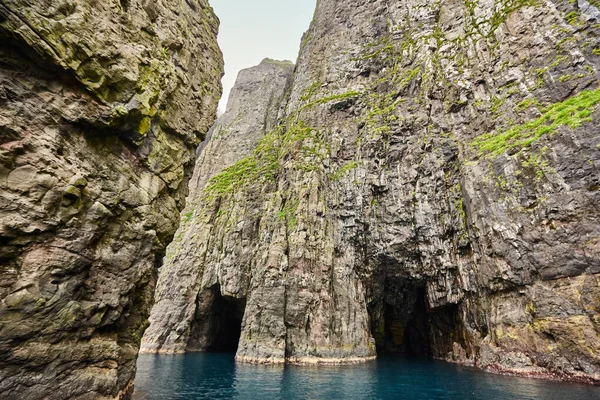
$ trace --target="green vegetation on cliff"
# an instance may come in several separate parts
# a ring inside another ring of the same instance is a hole
[[[591,115],[594,110],[593,107],[600,102],[600,88],[592,91],[587,90],[569,98],[563,102],[555,103],[545,108],[540,108],[542,115],[534,120],[514,126],[500,134],[490,133],[479,136],[472,143],[482,156],[496,157],[512,149],[519,151],[529,146],[546,134],[554,134],[558,128],[565,126],[574,129],[586,122],[591,122]]]
[[[315,130],[302,121],[297,121],[280,125],[265,135],[259,142],[252,155],[243,159],[228,167],[210,179],[204,189],[204,194],[210,200],[219,195],[227,195],[244,186],[255,183],[261,184],[270,181],[274,181],[280,169],[280,161],[288,154],[294,150],[306,155],[319,155],[318,143],[312,146],[307,144],[296,148],[296,143],[301,143],[308,139],[318,142]],[[297,164],[301,166],[305,164]]]
[[[205,189],[205,193],[209,194],[209,197],[229,193],[247,182],[255,180],[257,178],[258,174],[257,162],[254,156],[250,156],[239,161],[229,167],[225,168],[222,172],[210,179]]]

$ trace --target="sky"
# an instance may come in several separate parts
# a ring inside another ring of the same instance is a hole
[[[314,12],[316,0],[211,0],[210,3],[221,21],[218,40],[224,55],[225,65],[225,75],[222,81],[224,92],[218,108],[221,112],[225,111],[228,95],[240,70],[257,65],[265,58],[270,58],[280,60],[289,60],[295,63],[299,49],[302,35],[308,28]]]

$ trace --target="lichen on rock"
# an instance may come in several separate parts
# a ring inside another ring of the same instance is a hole
[[[43,1],[11,0],[0,3],[0,277],[0,397],[8,399],[123,399],[131,394],[138,349],[153,299],[156,274],[165,248],[175,233],[185,198],[197,147],[212,124],[221,93],[222,57],[216,41],[218,22],[206,0],[172,1],[91,1],[83,0]]]

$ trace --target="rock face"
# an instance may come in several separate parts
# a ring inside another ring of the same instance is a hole
[[[151,305],[157,269],[178,225],[197,146],[213,122],[221,92],[222,58],[216,42],[218,22],[206,0],[173,1],[121,0],[100,1],[82,0],[45,1],[11,0],[0,2],[0,397],[4,399],[113,399],[130,395],[137,353]]]
[[[214,195],[208,200],[203,191],[207,184],[215,186],[216,191],[227,190],[229,185],[242,185],[244,178],[231,174],[231,179],[216,187],[211,180],[216,174],[227,175],[232,165],[242,165],[241,174],[252,174],[252,161],[257,147],[267,132],[271,130],[282,113],[285,95],[290,83],[294,66],[291,62],[282,62],[265,59],[260,65],[240,72],[230,95],[226,112],[220,117],[203,144],[190,186],[189,201],[183,213],[179,230],[167,251],[167,255],[159,276],[150,326],[144,335],[141,352],[179,353],[188,350],[208,350],[237,345],[241,320],[244,302],[248,292],[248,264],[254,255],[255,230],[238,224],[232,217],[231,224],[215,219],[217,212]],[[260,212],[246,208],[243,202],[236,211],[240,218]],[[220,249],[225,249],[230,255],[224,258]],[[232,319],[231,323],[225,323],[228,318]]]
[[[346,363],[370,359],[378,352],[408,352],[464,363],[495,371],[600,383],[600,90],[598,86],[600,59],[600,11],[596,2],[535,0],[457,1],[319,0],[312,25],[304,37],[284,114],[273,128],[272,91],[232,98],[229,109],[205,150],[182,229],[171,246],[161,273],[157,302],[143,346],[149,351],[175,352],[219,348],[237,349],[237,360],[253,362]],[[249,111],[266,116],[262,125],[232,116]],[[228,167],[216,175],[209,151],[225,158]],[[225,130],[226,146],[218,147],[219,129]]]

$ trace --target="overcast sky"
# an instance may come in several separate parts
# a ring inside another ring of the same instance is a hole
[[[237,76],[238,72],[242,69],[257,65],[265,58],[296,61],[302,35],[308,28],[314,12],[316,0],[211,0],[210,2],[221,22],[218,40],[224,54],[225,66],[225,75],[223,79],[224,92],[219,107],[221,111],[225,110],[228,96]]]

